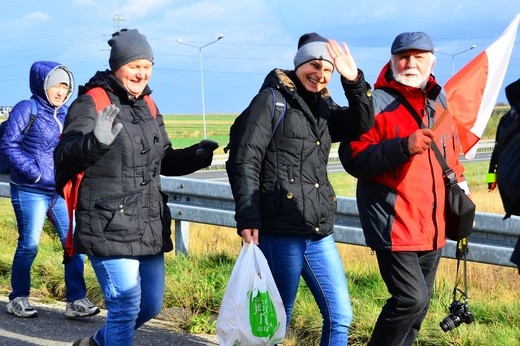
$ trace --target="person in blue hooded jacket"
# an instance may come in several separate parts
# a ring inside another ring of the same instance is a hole
[[[11,283],[12,289],[6,309],[8,313],[20,317],[35,317],[39,314],[29,301],[31,281],[30,270],[37,253],[41,234],[46,218],[52,223],[64,247],[69,224],[68,213],[64,199],[56,193],[53,152],[59,140],[68,108],[65,104],[70,98],[74,89],[74,80],[71,71],[66,67],[56,62],[46,61],[39,61],[32,64],[30,71],[30,81],[31,99],[18,102],[13,108],[8,118],[0,146],[0,150],[10,165],[10,187],[11,199],[16,218],[19,235],[11,272]],[[65,275],[66,301],[65,316],[70,318],[90,316],[99,313],[100,309],[92,304],[86,297],[86,287],[84,279],[84,256],[76,255],[64,265]],[[33,102],[38,106],[34,122],[30,122]]]

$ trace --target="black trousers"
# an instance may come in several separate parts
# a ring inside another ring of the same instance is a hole
[[[368,345],[373,346],[403,346],[412,345],[417,335],[428,310],[436,273],[441,255],[441,251],[413,252],[396,252],[375,250],[381,275],[391,296],[383,307],[373,331]]]

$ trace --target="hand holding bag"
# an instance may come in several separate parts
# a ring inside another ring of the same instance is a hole
[[[253,243],[245,243],[240,252],[232,272],[222,300],[216,326],[220,346],[244,345],[259,346],[267,346],[282,342],[285,336],[286,328],[286,316],[284,306],[265,257],[260,249]]]

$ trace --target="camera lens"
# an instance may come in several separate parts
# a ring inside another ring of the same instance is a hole
[[[460,325],[461,321],[459,317],[457,316],[449,315],[440,322],[439,324],[441,328],[444,332],[447,332],[456,328]]]

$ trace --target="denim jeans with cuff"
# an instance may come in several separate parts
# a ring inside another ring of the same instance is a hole
[[[65,201],[56,193],[49,193],[39,190],[10,184],[11,199],[18,227],[18,242],[13,261],[11,276],[12,291],[9,295],[9,301],[19,297],[29,297],[31,282],[30,274],[31,268],[37,253],[44,222],[47,217],[56,231],[63,247],[64,247],[68,231],[69,219]],[[64,266],[64,276],[67,302],[72,302],[86,297],[86,287],[84,279],[84,256],[77,254]]]
[[[162,308],[164,295],[165,281],[164,253],[155,255],[132,257],[106,257],[88,256],[91,262],[104,296],[107,315],[104,325],[95,333],[93,337],[98,346],[118,345],[123,346],[131,346],[133,342],[134,331],[148,321],[158,315]]]
[[[300,278],[302,277],[315,299],[323,318],[322,332],[320,345],[337,346],[345,346],[348,342],[348,331],[352,318],[352,310],[346,276],[336,244],[332,235],[322,238],[318,238],[290,235],[273,235],[260,232],[259,239],[259,246],[268,262],[278,289],[284,304],[287,317],[287,327],[291,318]]]

